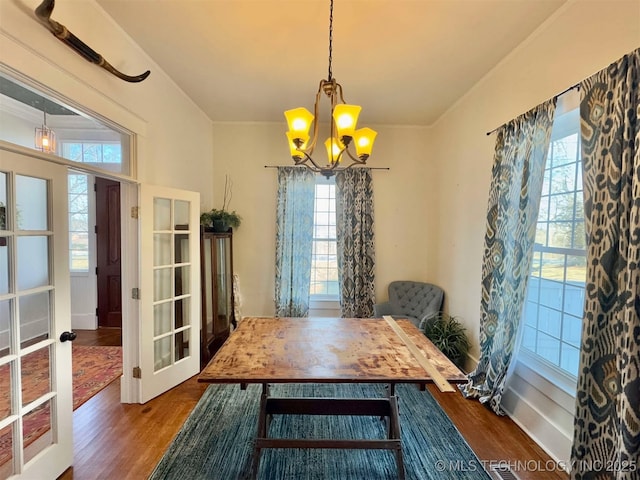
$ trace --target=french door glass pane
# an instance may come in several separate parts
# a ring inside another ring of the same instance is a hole
[[[48,230],[48,214],[47,210],[48,202],[47,189],[48,185],[47,180],[28,176],[16,175],[16,196],[17,220],[18,230],[40,230],[44,231]]]
[[[11,414],[11,399],[9,394],[11,385],[11,367],[13,362],[11,362],[0,366],[0,392],[2,392],[0,395],[0,422]],[[5,445],[2,441],[0,435],[0,445]],[[0,465],[2,462],[0,459]]]
[[[4,237],[0,237],[0,295],[9,293],[9,247],[11,239]]]
[[[51,391],[51,356],[50,345],[30,353],[21,358],[22,392],[22,406],[25,406]]]
[[[176,332],[175,339],[175,349],[176,361],[189,356],[189,350],[188,346],[190,329],[184,331]]]
[[[7,204],[8,206],[7,197],[7,176],[5,172],[0,172],[0,230],[7,230]]]
[[[163,266],[171,264],[171,234],[167,233],[154,233],[154,266]]]
[[[154,341],[154,370],[157,371],[172,364],[171,351],[171,342],[172,336],[166,336]]]
[[[50,292],[39,292],[39,293],[23,296],[19,298],[19,315],[20,333],[21,349],[37,341],[49,338],[50,336],[51,315],[50,308]]]
[[[154,198],[154,224],[153,231],[165,231],[172,230],[171,225],[171,200],[162,198]]]
[[[175,257],[174,261],[176,264],[181,263],[185,263],[189,262],[190,258],[189,253],[189,234],[175,234]]]
[[[15,472],[13,468],[13,424],[11,424],[0,430],[0,443],[3,447],[0,451],[0,478],[7,478],[14,474]]]
[[[34,409],[23,417],[23,439],[25,448],[24,451],[24,459],[25,463],[29,461],[42,451],[53,443],[52,426],[52,418],[51,413],[53,409],[53,400],[51,399]]]
[[[172,268],[164,268],[160,269],[156,269],[154,272],[154,301],[159,301],[171,298],[172,294],[172,284],[171,280]]]
[[[190,202],[178,200],[175,200],[174,205],[175,230],[188,230],[189,228]]]
[[[171,330],[171,312],[172,302],[163,302],[165,303],[158,304],[154,306],[154,336],[158,336],[168,332]]]
[[[17,267],[18,289],[25,290],[49,285],[49,242],[47,236],[25,236],[17,238]]]
[[[176,301],[175,304],[175,328],[177,329],[189,324],[190,322],[190,298],[184,298]]]
[[[189,282],[190,276],[190,266],[184,266],[180,267],[175,267],[175,296],[179,296],[184,295],[190,293],[190,286]]]

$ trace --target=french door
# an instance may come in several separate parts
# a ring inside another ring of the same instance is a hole
[[[140,332],[141,402],[142,404],[198,373],[200,365],[200,252],[199,221],[200,193],[143,184],[140,187],[140,266],[140,290],[141,312]]]
[[[57,478],[72,462],[72,396],[71,343],[63,340],[70,329],[70,300],[68,256],[67,209],[67,171],[66,167],[0,148],[0,478]]]

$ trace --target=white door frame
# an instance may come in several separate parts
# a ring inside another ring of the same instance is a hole
[[[139,222],[131,212],[137,212],[139,187],[138,183],[121,181],[121,241],[122,269],[121,273],[122,291],[122,316],[123,374],[121,378],[121,403],[140,403],[141,397],[141,381],[133,375],[134,369],[140,365],[140,301],[131,297],[134,288],[139,288],[140,257],[139,252]]]

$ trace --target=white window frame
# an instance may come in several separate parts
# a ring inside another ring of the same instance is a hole
[[[577,377],[522,345],[524,337],[526,304],[526,298],[522,314],[522,325],[520,337],[520,347],[517,354],[518,360],[532,370],[538,373],[570,396],[575,397]],[[551,142],[565,137],[574,133],[578,133],[578,164],[577,168],[581,168],[580,153],[580,130],[579,109],[574,109],[562,115],[557,116],[553,128]],[[567,248],[555,249],[551,247],[535,245],[534,252],[558,253],[579,256],[586,255],[586,250]],[[576,190],[581,191],[583,186],[576,186]],[[575,217],[575,205],[574,207],[574,219]],[[563,281],[563,290],[565,283]],[[564,305],[562,311],[564,314]]]
[[[310,294],[310,310],[320,312],[335,311],[339,311],[340,306],[339,301],[339,293],[333,294]],[[335,177],[331,177],[328,179],[321,175],[316,175],[316,185],[335,185]],[[314,241],[316,241],[315,234],[315,224],[314,227]],[[329,238],[329,241],[335,240],[333,238]],[[314,203],[314,215],[315,213],[315,201]],[[324,241],[327,239],[317,239]],[[337,267],[337,257],[336,259],[336,269]],[[336,243],[337,248],[337,239],[335,238]],[[312,272],[312,281],[313,279],[313,270]]]
[[[123,163],[123,146],[120,141],[116,140],[74,140],[66,139],[59,142],[60,156],[74,162],[84,164],[93,165],[104,168],[105,165],[118,165],[122,167]],[[120,149],[120,158],[118,162],[106,162],[103,160],[99,162],[90,162],[85,160],[85,150],[88,146],[100,145],[101,149],[101,158],[104,159],[104,146],[118,146]],[[65,156],[63,150],[67,145],[79,145],[82,150],[81,161],[74,160]]]
[[[87,270],[78,270],[72,268],[71,229],[71,220],[69,217],[69,268],[72,276],[84,277],[88,277],[93,268],[95,270],[93,257],[94,255],[95,235],[91,226],[95,224],[95,200],[94,189],[95,179],[93,175],[87,173],[70,170],[68,175],[81,175],[86,176],[87,182],[87,211],[85,212],[87,215],[87,232],[88,244],[87,257],[88,261]],[[72,193],[68,192],[68,196],[71,197]],[[71,213],[69,208],[69,210],[69,216]]]

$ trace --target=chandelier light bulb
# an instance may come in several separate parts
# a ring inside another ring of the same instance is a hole
[[[377,132],[367,127],[366,128],[362,128],[354,132],[354,140],[356,151],[356,155],[362,160],[368,158],[371,153],[375,139],[377,135]]]
[[[339,162],[342,151],[345,147],[334,137],[330,137],[325,142],[325,146],[327,150],[327,154],[330,165]]]
[[[341,138],[346,136],[351,137],[353,136],[361,109],[361,107],[356,105],[339,104],[334,107],[333,116],[335,123],[338,137]]]

